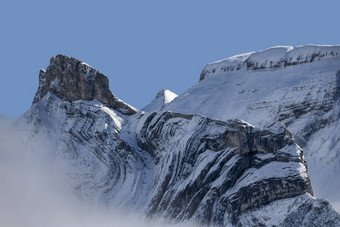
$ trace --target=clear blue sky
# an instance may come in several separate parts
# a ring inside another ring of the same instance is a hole
[[[340,31],[339,26],[339,18],[340,1],[307,1],[301,0],[289,1],[253,1],[225,1],[173,0],[163,1],[159,0],[91,1],[60,0],[56,1],[0,1],[0,78],[0,113],[12,117],[17,117],[24,113],[30,106],[38,86],[38,70],[47,67],[50,58],[59,53],[65,54],[83,60],[109,77],[111,91],[117,96],[137,108],[141,108],[151,101],[160,89],[167,88],[179,94],[198,82],[200,73],[205,64],[237,54],[266,48],[278,45],[329,44],[339,44]]]

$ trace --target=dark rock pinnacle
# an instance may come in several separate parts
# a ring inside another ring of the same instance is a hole
[[[39,87],[33,101],[33,105],[41,99],[49,92],[57,96],[61,99],[71,102],[78,100],[88,100],[90,101],[96,99],[98,100],[107,106],[116,110],[124,114],[131,115],[137,112],[136,110],[113,95],[109,89],[109,82],[107,77],[87,64],[77,59],[62,55],[58,55],[51,58],[50,63],[46,70],[40,70],[39,77]]]

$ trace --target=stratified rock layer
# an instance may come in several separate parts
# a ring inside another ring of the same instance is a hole
[[[277,133],[256,130],[245,122],[235,120],[223,122],[196,115],[186,115],[169,112],[165,112],[157,115],[153,114],[149,116],[137,137],[138,144],[155,158],[157,166],[156,181],[157,187],[153,187],[153,195],[148,212],[152,216],[156,216],[160,213],[171,219],[182,221],[193,218],[199,223],[219,225],[224,225],[224,218],[229,217],[235,224],[242,212],[271,202],[278,199],[291,197],[312,192],[302,152],[299,147],[295,145],[290,135],[286,130],[282,129]]]

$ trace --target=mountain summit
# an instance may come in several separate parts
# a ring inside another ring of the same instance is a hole
[[[136,109],[125,103],[113,95],[109,89],[109,82],[107,77],[87,64],[77,59],[62,55],[58,55],[50,59],[50,64],[45,71],[41,70],[39,74],[39,87],[32,104],[37,103],[40,99],[48,93],[54,94],[63,100],[71,101],[82,100],[92,100],[96,99],[107,106],[115,109],[122,113],[130,115],[136,113]]]

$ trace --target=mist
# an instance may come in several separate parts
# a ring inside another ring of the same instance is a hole
[[[53,157],[48,156],[46,151],[48,147],[36,144],[32,145],[22,143],[20,137],[14,136],[16,133],[9,133],[9,127],[12,122],[4,123],[5,127],[0,127],[0,226],[13,227],[65,227],[69,226],[76,227],[106,227],[154,226],[165,226],[164,222],[158,221],[150,222],[140,214],[120,210],[110,211],[104,207],[92,207],[79,199],[71,188],[62,179],[52,167]],[[188,223],[175,226],[193,226]],[[34,151],[28,147],[35,147]]]

